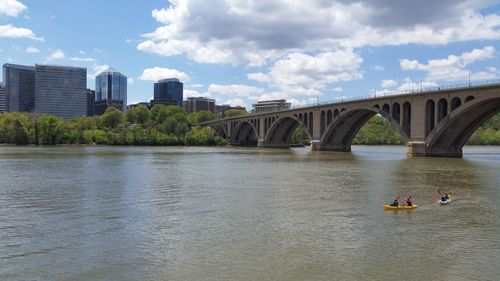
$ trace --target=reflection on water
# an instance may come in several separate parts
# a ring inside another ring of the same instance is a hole
[[[497,265],[500,260],[499,184],[500,148],[466,147],[464,159],[428,158],[405,158],[405,147],[359,147],[353,147],[353,153],[311,152],[306,148],[283,150],[243,148],[69,147],[0,147],[0,280],[348,280],[382,280],[400,278],[415,280],[496,280],[500,272]],[[384,211],[381,205],[398,195],[402,197],[412,195],[419,209],[405,212]],[[457,188],[456,200],[449,206],[436,206],[437,189],[446,189]]]

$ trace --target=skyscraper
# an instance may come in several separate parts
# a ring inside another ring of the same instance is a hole
[[[107,106],[116,105],[120,106],[119,110],[125,111],[127,103],[127,77],[122,74],[115,69],[111,68],[110,67],[96,76],[96,89],[95,87],[96,95],[96,104],[104,104]]]
[[[0,113],[5,112],[7,112],[6,89],[3,83],[0,83]]]
[[[3,64],[3,82],[4,80],[6,90],[5,101],[6,106],[5,111],[12,112],[31,112],[34,110],[35,96],[35,68],[31,66],[27,66],[11,64]]]
[[[87,69],[85,68],[35,64],[35,112],[43,114],[51,114],[65,119],[69,119],[80,116],[85,116],[87,113],[86,77]]]
[[[174,78],[170,78],[161,80],[154,84],[154,98],[152,101],[152,105],[156,104],[175,105],[183,107],[183,83],[178,80],[180,79]]]

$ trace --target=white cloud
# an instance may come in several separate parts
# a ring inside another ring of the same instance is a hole
[[[397,86],[398,82],[397,80],[387,79],[389,80],[382,80],[381,84],[382,88],[391,88]]]
[[[266,82],[266,83],[270,82],[270,80],[269,76],[261,72],[257,73],[251,73],[247,74],[247,78],[250,80],[254,80],[260,82]]]
[[[211,84],[208,88],[208,93],[213,94],[217,94],[234,97],[248,97],[255,94],[261,94],[265,91],[263,89],[245,85],[225,85]]]
[[[49,56],[48,60],[60,60],[65,58],[66,57],[63,51],[59,49],[57,49]]]
[[[410,91],[415,92],[431,88],[439,87],[437,83],[432,81],[421,81],[415,82],[417,81],[412,81],[408,78],[406,78],[403,83],[403,84],[398,87],[397,90],[400,91],[408,92]]]
[[[101,65],[95,64],[92,67],[93,71],[94,71],[93,75],[89,74],[88,75],[88,79],[90,80],[94,80],[96,76],[110,67],[109,65],[105,64]]]
[[[245,103],[242,99],[238,98],[234,98],[236,99],[232,99],[224,101],[222,104],[227,104],[233,107],[237,106],[241,106],[245,107]]]
[[[8,25],[0,25],[0,37],[11,38],[17,39],[20,38],[26,38],[35,40],[43,42],[44,41],[43,37],[37,37],[33,31],[29,29],[20,27],[16,27],[11,24],[6,24]]]
[[[343,88],[341,87],[334,87],[336,88],[332,88],[331,91],[334,92],[338,92],[336,93],[340,92],[343,92]]]
[[[134,78],[127,78],[127,83],[130,84],[134,84],[135,82]]]
[[[32,46],[31,46],[27,48],[26,47],[26,52],[29,53],[38,53],[40,52],[39,49],[36,48]]]
[[[311,55],[303,53],[294,52],[276,61],[267,74],[261,73],[251,73],[246,76],[250,79],[268,83],[272,87],[279,90],[272,95],[277,95],[289,97],[318,97],[324,95],[323,91],[327,91],[326,86],[337,82],[357,80],[363,77],[360,67],[363,60],[360,56],[348,47],[347,49],[338,49],[326,52],[322,52],[315,55]]]
[[[380,65],[377,65],[372,68],[372,69],[376,71],[385,71],[385,68],[384,67]]]
[[[0,16],[2,15],[12,17],[16,17],[27,9],[25,5],[20,2],[16,0],[0,0]]]
[[[488,46],[481,49],[474,49],[469,52],[465,52],[460,55],[451,55],[446,58],[429,60],[426,65],[416,60],[410,60],[406,59],[400,60],[400,65],[402,70],[423,71],[427,73],[426,80],[439,81],[454,81],[467,79],[470,74],[476,78],[474,79],[487,79],[494,78],[495,76],[483,74],[472,73],[466,67],[471,64],[478,61],[490,59],[495,57],[496,49],[492,46]]]
[[[334,1],[314,0],[307,1],[293,0],[244,1],[238,0],[214,0],[209,2],[202,0],[172,0],[170,7],[152,11],[152,16],[160,25],[155,31],[143,35],[143,41],[136,47],[142,51],[167,56],[183,54],[192,60],[202,63],[217,63],[246,64],[252,66],[259,66],[293,52],[311,53],[328,51],[336,48],[413,44],[433,45],[484,39],[493,40],[500,40],[500,15],[493,12],[485,12],[485,8],[492,6],[495,2],[488,0],[398,1],[364,0],[351,1],[339,0]]]
[[[84,58],[80,57],[72,57],[69,59],[73,61],[84,62],[93,62],[94,60],[93,58],[87,57]]]
[[[269,73],[271,82],[282,88],[288,88],[292,86],[301,86],[315,89],[322,88],[327,84],[342,81],[348,81],[361,79],[364,75],[358,70],[363,60],[360,56],[352,51],[352,49],[341,49],[333,51],[320,53],[315,56],[308,55],[303,53],[292,53],[285,58],[276,62]]]
[[[142,74],[139,78],[140,80],[151,81],[157,81],[163,79],[172,78],[176,78],[180,80],[182,82],[186,82],[190,80],[189,76],[185,73],[181,71],[179,71],[175,69],[164,68],[158,67],[153,67],[155,68],[150,68],[144,69],[143,73]]]
[[[213,96],[211,94],[207,92],[203,93],[199,93],[198,91],[189,89],[184,89],[184,90],[183,94],[184,98],[193,97],[205,97],[209,98]]]
[[[290,100],[290,96],[286,93],[282,92],[272,92],[261,95],[262,96],[258,97],[258,101],[272,100],[285,99]]]

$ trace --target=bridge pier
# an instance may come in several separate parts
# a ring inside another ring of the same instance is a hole
[[[312,140],[311,143],[311,150],[314,151],[320,151],[321,149],[321,144],[320,140]]]
[[[427,144],[423,141],[411,141],[407,143],[407,157],[442,157],[459,158],[463,157],[462,147],[448,147],[441,149],[435,149],[431,151],[427,149]]]
[[[265,143],[263,139],[259,139],[258,142],[258,146],[257,144],[258,148],[264,148],[265,147]]]
[[[406,144],[407,149],[407,156],[410,157],[423,157],[427,156],[426,151],[426,145],[424,141],[411,141]]]

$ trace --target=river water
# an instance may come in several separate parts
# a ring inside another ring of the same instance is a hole
[[[500,147],[466,147],[464,159],[426,158],[405,158],[405,147],[355,146],[352,153],[310,152],[306,147],[283,150],[227,147],[194,148],[190,147],[4,147],[0,148],[0,280],[382,280],[395,279],[418,280],[499,280],[500,272]],[[384,211],[382,205],[396,196],[412,195],[419,208],[411,211]],[[435,204],[438,187],[444,190],[456,187],[455,201],[446,207]]]

